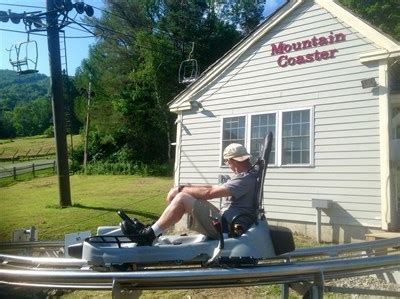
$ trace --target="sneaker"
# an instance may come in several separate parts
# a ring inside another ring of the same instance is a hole
[[[131,221],[123,220],[120,224],[121,229],[124,235],[136,235],[140,233],[146,226],[142,223],[137,220],[138,219],[132,218]]]
[[[137,246],[151,246],[154,241],[156,238],[155,234],[152,228],[150,226],[143,229],[135,236],[130,236],[130,237],[132,241],[137,243]]]
[[[129,216],[122,210],[118,210],[117,213],[123,220],[121,223],[121,226],[124,231],[125,229],[127,233],[131,234],[138,233],[143,229],[145,228],[145,225],[136,219],[134,218],[129,218]]]

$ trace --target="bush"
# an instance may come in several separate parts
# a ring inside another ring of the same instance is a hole
[[[161,165],[154,164],[150,165],[141,163],[117,162],[107,162],[99,161],[89,163],[87,169],[87,174],[108,175],[112,175],[123,174],[130,175],[153,176],[171,176],[173,172],[173,167],[168,164],[159,164]]]
[[[49,138],[54,137],[54,128],[52,125],[48,127],[43,133],[43,136],[44,134],[46,138]]]

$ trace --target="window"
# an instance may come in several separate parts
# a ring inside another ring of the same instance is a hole
[[[245,145],[245,123],[246,119],[245,116],[241,116],[237,117],[233,117],[225,118],[223,120],[223,127],[222,148],[222,152],[225,148],[225,147],[232,143],[239,143],[243,145]]]
[[[298,111],[282,112],[282,165],[293,164],[310,164],[310,110],[301,110],[303,111]]]
[[[274,137],[269,162],[270,165],[283,166],[308,166],[313,164],[312,155],[313,140],[311,138],[313,135],[313,109],[308,108],[302,110],[280,111],[276,112],[224,118],[222,122],[222,152],[226,146],[233,142],[245,145],[251,155],[252,162],[255,162],[258,157],[266,135],[269,131],[273,131]],[[223,158],[220,163],[223,165]]]
[[[275,137],[276,119],[276,114],[274,113],[269,114],[255,115],[251,116],[251,126],[250,149],[251,159],[253,164],[259,156],[262,147],[264,142],[265,137],[269,131],[272,131]],[[269,159],[269,164],[275,164],[275,139],[274,137],[271,153]]]

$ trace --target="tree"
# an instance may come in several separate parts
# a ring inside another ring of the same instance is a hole
[[[148,0],[107,0],[106,7],[107,12],[99,19],[91,20],[103,38],[91,49],[89,58],[82,64],[76,75],[75,83],[78,90],[84,90],[78,104],[80,117],[84,116],[86,109],[86,98],[89,76],[94,94],[91,109],[91,129],[96,139],[92,141],[97,147],[97,152],[102,154],[102,159],[114,159],[123,148],[123,155],[131,161],[137,161],[147,163],[168,161],[172,156],[170,146],[172,141],[174,116],[169,112],[167,103],[186,86],[178,84],[178,71],[180,63],[187,58],[194,44],[192,58],[196,58],[202,71],[219,58],[259,23],[261,16],[261,9],[251,1],[233,1],[228,8],[212,4],[205,0],[164,0],[160,1]]]
[[[390,35],[397,40],[400,41],[400,4],[399,0],[339,0],[342,4],[349,8],[364,19],[380,29]]]

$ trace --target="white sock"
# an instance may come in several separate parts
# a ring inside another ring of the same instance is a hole
[[[163,229],[159,226],[157,222],[155,223],[151,226],[151,227],[156,237],[160,236],[163,232]]]

